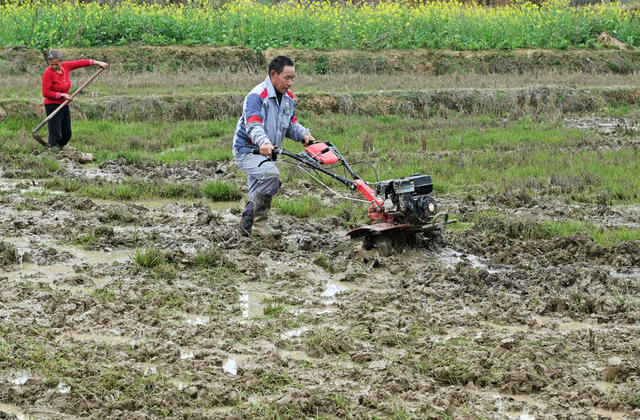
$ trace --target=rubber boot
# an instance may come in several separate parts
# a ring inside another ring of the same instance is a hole
[[[247,237],[251,236],[251,232],[254,219],[254,203],[250,200],[246,205],[241,216],[238,233],[240,236]]]
[[[264,238],[273,237],[277,238],[281,235],[281,231],[270,228],[267,224],[269,210],[271,206],[272,196],[257,194],[254,200],[254,209],[253,226],[251,232],[252,236],[256,236]]]

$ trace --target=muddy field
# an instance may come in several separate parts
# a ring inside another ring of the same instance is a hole
[[[598,244],[589,234],[539,234],[544,223],[581,220],[607,230],[640,228],[640,208],[632,192],[624,196],[631,204],[615,204],[616,197],[574,201],[562,193],[573,182],[589,183],[589,177],[549,180],[549,186],[526,185],[497,193],[471,188],[468,194],[442,194],[435,179],[435,200],[460,221],[437,239],[403,250],[364,250],[344,234],[363,220],[357,209],[319,218],[297,218],[280,212],[271,217],[283,234],[278,240],[240,238],[236,234],[242,202],[214,202],[207,199],[99,200],[50,188],[50,179],[29,177],[37,171],[30,166],[46,160],[31,153],[0,159],[0,419],[145,419],[145,418],[240,419],[640,419],[640,239],[617,241],[614,245]],[[534,126],[553,102],[553,124],[593,133],[561,145],[563,152],[640,150],[640,115],[636,73],[618,84],[631,94],[604,101],[583,99],[592,96],[585,88],[575,102],[585,106],[575,109],[558,106],[556,102],[530,100],[550,96],[527,95],[521,102],[491,93],[513,111],[520,104],[514,119],[528,113]],[[230,161],[136,162],[124,158],[81,164],[63,155],[51,156],[59,166],[54,177],[88,184],[131,180],[200,184],[211,180],[233,183],[245,192],[244,177]],[[288,199],[314,195],[325,206],[332,206],[336,198],[309,180],[289,177],[280,195]],[[500,107],[472,107],[429,93],[443,122],[457,109],[460,113],[490,114]],[[479,150],[442,151],[428,156],[436,161],[452,154],[462,161]],[[548,89],[530,81],[508,80],[522,89],[545,93]],[[401,100],[422,103],[419,96]]]
[[[21,419],[182,417],[187,418],[508,418],[526,419],[581,418],[640,419],[640,241],[631,241],[606,249],[585,235],[535,240],[523,240],[523,231],[542,220],[606,217],[607,226],[637,226],[640,220],[639,206],[601,206],[529,201],[506,195],[481,202],[446,196],[437,197],[443,207],[462,217],[494,208],[512,218],[487,218],[467,229],[447,230],[441,241],[395,253],[363,250],[344,235],[350,223],[335,215],[315,222],[276,214],[276,225],[284,232],[280,240],[239,239],[235,233],[241,202],[174,201],[120,202],[94,200],[53,191],[41,195],[41,182],[5,177],[0,178],[0,257],[2,289],[0,293],[0,417]],[[123,174],[158,177],[143,165],[114,160],[94,167],[60,158],[66,175],[117,180]],[[201,163],[163,166],[165,179],[198,181],[225,171]],[[284,195],[300,194],[303,181],[286,184]]]

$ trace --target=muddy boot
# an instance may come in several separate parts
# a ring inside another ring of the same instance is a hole
[[[254,203],[250,200],[245,207],[241,216],[238,233],[240,236],[247,237],[251,236],[252,227],[254,220]]]
[[[281,235],[281,231],[272,229],[267,225],[268,214],[271,206],[272,196],[263,195],[257,194],[254,200],[254,209],[253,226],[251,232],[252,236],[258,236],[264,238],[273,237],[277,238]]]

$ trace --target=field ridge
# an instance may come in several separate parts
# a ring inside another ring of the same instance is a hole
[[[369,50],[365,51],[343,50],[269,49],[259,54],[247,47],[124,46],[120,47],[59,48],[66,60],[88,57],[109,62],[116,70],[125,72],[180,71],[205,68],[214,71],[264,71],[270,60],[278,55],[287,55],[294,59],[299,70],[311,74],[322,74],[352,72],[368,74],[383,73],[403,73],[408,72],[427,75],[437,75],[457,73],[498,74],[520,74],[528,72],[551,69],[561,72],[575,71],[609,74],[632,74],[640,70],[640,49],[569,49],[565,50],[531,49],[476,51],[430,50],[425,49],[403,50]],[[12,75],[42,72],[46,65],[43,54],[35,49],[20,47],[0,48],[0,75]]]

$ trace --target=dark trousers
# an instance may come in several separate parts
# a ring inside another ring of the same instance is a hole
[[[68,143],[72,135],[70,113],[69,106],[64,106],[52,119],[48,121],[48,125],[49,137],[48,142],[51,147],[56,146],[64,147]],[[59,104],[45,104],[46,115],[48,116],[58,108]]]

